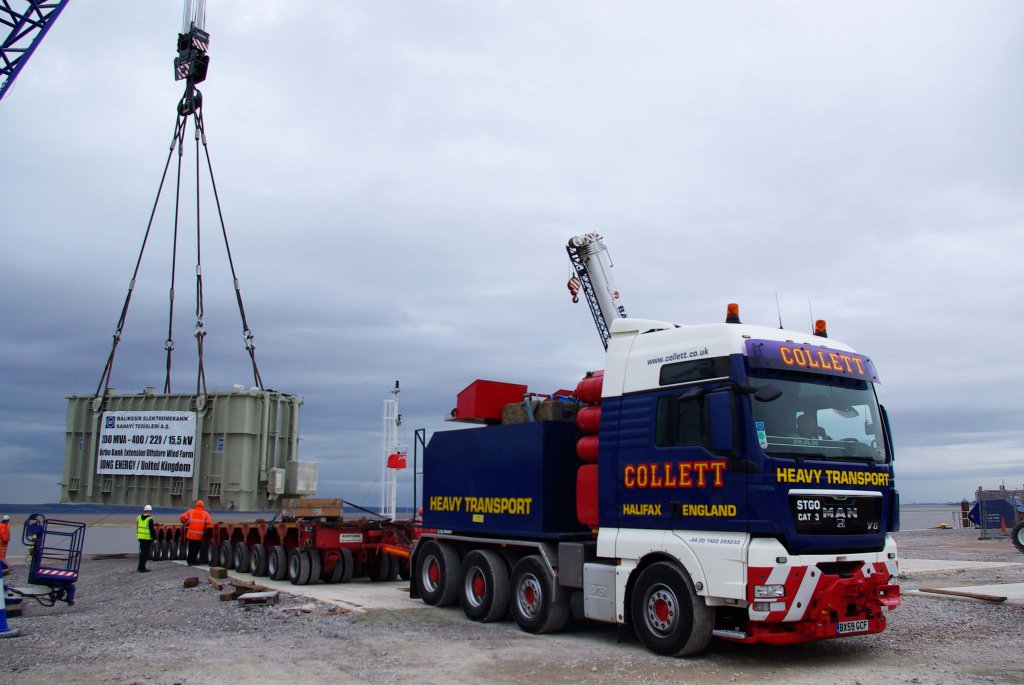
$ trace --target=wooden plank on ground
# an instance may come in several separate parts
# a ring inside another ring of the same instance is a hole
[[[940,594],[962,597],[992,602],[1006,602],[1007,596],[1000,596],[945,589],[937,588],[918,588],[922,592]]]

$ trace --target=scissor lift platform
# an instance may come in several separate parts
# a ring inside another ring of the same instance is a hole
[[[82,554],[86,524],[84,523],[47,518],[41,514],[32,514],[25,522],[21,538],[31,557],[27,586],[6,588],[19,596],[34,599],[44,606],[52,606],[58,601],[65,601],[69,606],[73,605]]]

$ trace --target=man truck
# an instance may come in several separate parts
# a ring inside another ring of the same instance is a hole
[[[498,621],[510,613],[521,629],[533,633],[557,632],[572,616],[630,626],[642,644],[657,654],[681,656],[702,652],[713,637],[747,643],[790,644],[884,631],[889,610],[900,604],[896,545],[890,533],[898,530],[898,495],[894,485],[892,440],[887,416],[874,391],[880,380],[872,359],[829,337],[823,320],[812,334],[741,324],[737,307],[730,304],[724,323],[688,326],[608,315],[605,369],[587,374],[572,393],[561,391],[541,403],[522,386],[478,379],[460,393],[452,419],[483,424],[480,428],[435,432],[424,453],[423,532],[413,551],[411,595],[433,606],[460,603],[468,619]],[[583,287],[595,288],[592,272]]]

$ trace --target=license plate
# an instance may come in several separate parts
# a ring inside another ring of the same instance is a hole
[[[839,622],[837,625],[837,634],[842,635],[862,632],[866,632],[869,628],[869,624],[867,620],[856,620],[852,621]]]

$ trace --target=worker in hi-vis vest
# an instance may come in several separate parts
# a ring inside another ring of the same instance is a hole
[[[194,507],[183,513],[180,517],[181,522],[187,526],[186,535],[188,548],[187,555],[187,566],[197,565],[204,560],[199,559],[199,554],[206,529],[213,526],[212,516],[206,511],[203,500],[197,500]]]
[[[10,528],[9,521],[10,519],[8,515],[3,515],[2,520],[0,523],[0,560],[6,561],[6,555],[10,538]]]
[[[152,506],[148,504],[144,506],[143,513],[137,517],[137,537],[139,544],[139,552],[137,572],[150,572],[145,563],[150,559],[152,543],[155,537],[155,526],[152,514]]]

